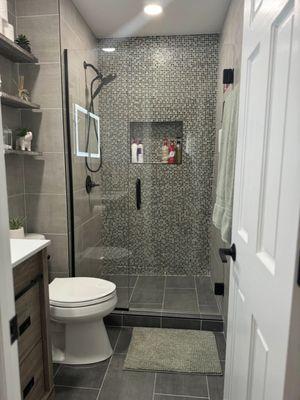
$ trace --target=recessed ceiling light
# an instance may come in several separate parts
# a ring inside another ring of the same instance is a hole
[[[114,52],[116,49],[113,47],[108,47],[107,48],[103,48],[101,49],[105,52]]]
[[[149,4],[144,7],[144,11],[147,15],[154,16],[161,14],[163,10],[162,6],[158,4],[156,4],[152,3],[154,4]]]

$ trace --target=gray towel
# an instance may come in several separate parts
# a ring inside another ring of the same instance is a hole
[[[219,165],[217,185],[216,196],[216,201],[213,212],[213,223],[220,230],[223,241],[231,243],[232,219],[234,184],[236,147],[238,124],[239,87],[237,86],[226,96],[224,106],[222,127],[221,146],[219,160]]]

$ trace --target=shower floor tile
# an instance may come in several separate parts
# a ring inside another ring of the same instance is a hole
[[[106,275],[104,278],[114,282],[117,286],[119,301],[117,306],[118,308],[141,311],[152,311],[158,313],[184,315],[210,316],[212,317],[221,315],[217,301],[213,291],[213,286],[210,277],[186,276],[145,276],[141,275],[137,276],[119,275]]]
[[[56,399],[61,400],[118,400],[164,400],[179,399],[184,400],[201,399],[222,400],[224,380],[223,376],[210,376],[194,374],[166,373],[161,373],[137,371],[129,371],[123,369],[124,362],[128,349],[132,333],[132,328],[121,328],[107,327],[108,331],[114,351],[113,355],[109,360],[88,366],[60,366],[55,377],[56,388]],[[225,341],[223,333],[215,333],[220,359],[224,370],[225,348]]]

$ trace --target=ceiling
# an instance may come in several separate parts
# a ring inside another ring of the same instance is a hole
[[[206,33],[215,33],[220,32],[230,0],[151,0],[147,1],[141,0],[72,0],[85,20],[97,37],[118,37],[164,35],[180,35]],[[164,7],[164,12],[160,16],[152,17],[147,16],[143,13],[144,3],[161,3]]]

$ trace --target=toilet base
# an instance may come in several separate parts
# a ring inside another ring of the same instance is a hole
[[[104,361],[112,355],[112,349],[102,317],[98,319],[91,321],[81,321],[77,323],[75,322],[65,324],[57,322],[52,322],[52,355],[54,363],[71,364],[75,365],[82,364],[89,364]]]

